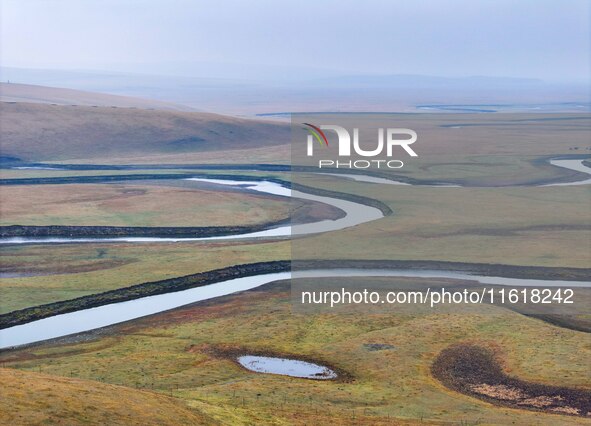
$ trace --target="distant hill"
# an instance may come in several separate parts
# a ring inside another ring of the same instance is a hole
[[[15,157],[25,161],[63,161],[80,159],[141,157],[214,151],[239,150],[289,144],[290,140],[289,126],[281,123],[242,119],[209,113],[154,110],[113,107],[69,106],[22,102],[0,102],[1,153],[3,157]]]
[[[380,88],[384,89],[389,88],[435,89],[481,90],[500,89],[509,90],[531,88],[543,89],[545,84],[542,80],[527,78],[494,77],[484,76],[456,77],[446,77],[422,75],[402,74],[394,74],[392,75],[361,75],[339,76],[332,78],[315,79],[310,81],[310,86],[329,87],[370,88]]]
[[[31,69],[0,67],[0,80],[5,81],[63,87],[81,90],[160,100],[189,106],[199,110],[240,116],[282,112],[337,111],[367,111],[417,112],[417,106],[440,104],[448,105],[503,104],[513,105],[589,103],[589,85],[584,83],[555,83],[535,79],[486,76],[446,77],[431,75],[390,74],[372,75],[365,74],[343,75],[335,71],[298,69],[270,71],[244,64],[238,66],[229,64],[216,66],[201,63],[191,66],[177,64],[169,69],[186,75],[160,75],[99,71]],[[153,70],[146,66],[146,72]]]
[[[70,89],[24,84],[6,83],[0,83],[0,101],[9,102],[20,102],[43,103],[61,105],[102,106],[113,106],[131,108],[152,109],[182,111],[193,111],[195,110],[187,106],[147,99],[90,92]]]

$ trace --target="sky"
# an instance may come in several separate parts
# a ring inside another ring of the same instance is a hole
[[[254,0],[0,0],[0,66],[31,68],[116,71],[152,74],[171,74],[203,77],[248,78],[296,77],[309,78],[330,75],[416,74],[453,77],[476,75],[537,78],[549,81],[586,82],[590,76],[591,0]]]

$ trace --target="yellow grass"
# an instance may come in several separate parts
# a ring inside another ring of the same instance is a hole
[[[0,402],[0,423],[4,425],[33,425],[52,424],[75,425],[81,424],[98,425],[176,425],[183,424],[203,425],[216,424],[213,420],[203,415],[196,409],[189,408],[176,399],[152,392],[133,389],[125,387],[85,380],[52,376],[51,375],[0,368],[1,397]]]

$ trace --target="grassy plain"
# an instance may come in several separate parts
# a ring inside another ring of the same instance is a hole
[[[102,164],[173,164],[224,163],[228,164],[289,163],[291,157],[289,126],[286,122],[268,122],[256,120],[243,120],[211,114],[133,109],[99,108],[16,103],[1,103],[6,137],[3,143],[3,154],[31,161]],[[544,164],[543,159],[555,156],[591,154],[589,132],[591,117],[590,113],[532,114],[501,113],[497,114],[401,114],[388,118],[398,125],[415,130],[419,136],[414,148],[420,156],[411,159],[401,150],[395,153],[396,158],[404,161],[405,167],[391,173],[416,179],[461,183],[473,186],[496,186],[544,182],[556,179],[576,180],[577,173]],[[376,127],[384,127],[384,118],[378,115]],[[29,125],[23,125],[26,116]],[[34,123],[44,123],[44,128]]]
[[[400,148],[393,150],[393,159],[404,161],[404,168],[383,171],[390,175],[400,175],[418,179],[460,183],[471,186],[501,186],[525,184],[532,184],[562,177],[575,177],[575,173],[544,163],[543,159],[563,155],[591,155],[591,114],[503,114],[417,114],[386,116],[378,114],[372,124],[371,115],[366,116],[368,128],[381,128],[388,122],[394,122],[397,126],[413,129],[418,135],[417,140],[412,146],[418,156],[410,157]],[[305,157],[303,149],[294,151],[291,163],[317,165],[317,155],[311,158]],[[332,139],[329,131],[329,142],[336,144],[336,138]]]
[[[59,225],[82,226],[193,226],[251,225],[277,221],[289,217],[289,202],[281,198],[234,191],[223,191],[190,187],[177,187],[169,185],[155,185],[132,183],[116,183],[110,184],[27,185],[9,186],[0,186],[0,225]]]
[[[28,307],[97,293],[141,283],[191,274],[238,264],[269,260],[288,259],[290,254],[289,241],[273,243],[244,242],[240,243],[213,242],[203,243],[116,244],[87,244],[50,246],[42,245],[0,247],[5,271],[26,275],[13,278],[4,278],[0,280],[0,291],[3,297],[0,303],[0,314]]]
[[[439,353],[451,344],[466,343],[481,345],[501,353],[505,373],[529,381],[555,385],[589,387],[590,334],[565,329],[488,305],[477,314],[439,315],[328,313],[300,315],[292,313],[286,286],[274,285],[258,290],[231,296],[120,325],[94,340],[43,345],[0,354],[0,362],[7,367],[102,383],[141,389],[133,398],[147,398],[145,390],[170,396],[189,409],[225,424],[386,424],[398,423],[591,424],[589,419],[500,407],[448,390],[431,376],[430,367]],[[40,245],[0,247],[5,272],[21,275],[0,280],[0,313],[141,283],[250,262],[295,258],[370,259],[412,259],[511,264],[531,266],[588,267],[591,248],[588,187],[439,188],[374,185],[335,178],[300,175],[296,180],[307,185],[374,198],[389,204],[394,215],[345,230],[294,241],[220,243]],[[539,182],[555,178],[576,178],[574,173],[540,163],[542,157],[588,152],[588,118],[538,122],[534,133],[502,114],[480,116],[485,123],[466,125],[463,115],[452,115],[433,121],[414,116],[404,117],[405,127],[415,128],[421,137],[416,146],[420,156],[401,171],[405,176],[488,186]],[[207,129],[205,122],[182,122],[187,133],[159,133],[174,123],[160,113],[117,111],[120,128],[158,118],[159,131],[151,134],[148,152],[138,149],[143,133],[112,161],[108,145],[79,144],[75,136],[84,128],[57,129],[53,137],[67,131],[73,137],[34,152],[32,143],[39,135],[37,126],[13,138],[10,146],[16,155],[40,161],[123,163],[288,162],[289,146],[277,144],[275,129],[259,129],[263,134],[249,134],[245,151],[231,150],[240,135],[232,135],[219,148],[190,137],[192,125]],[[353,381],[319,382],[250,373],[229,359],[215,355],[218,348],[309,357],[335,366],[353,375]],[[177,191],[143,199],[143,207],[157,207],[153,217],[134,209],[126,218],[120,205],[106,210],[95,200],[84,208],[72,201],[66,185],[54,192],[62,196],[47,201],[56,211],[51,221],[68,211],[67,222],[84,217],[119,223],[161,224],[174,205],[152,205],[157,198],[189,207]],[[67,116],[80,123],[88,112],[81,108],[47,110],[20,106],[20,111],[40,117],[56,112],[56,123],[68,123]],[[60,172],[3,170],[5,177],[114,174],[119,172]],[[47,403],[77,405],[68,398],[77,382],[64,385],[64,399],[41,393],[31,409]],[[242,214],[241,199],[228,204],[219,220],[230,218],[235,225],[251,219]],[[193,215],[215,220],[211,208],[199,205],[199,211],[185,210],[175,220],[195,226]],[[122,395],[119,402],[99,401],[117,412],[125,413],[132,390],[118,388],[111,393]],[[390,350],[368,351],[365,344],[382,343],[394,346]],[[105,121],[95,129],[99,135],[112,116],[98,108]],[[23,204],[11,214],[20,219],[30,214]],[[30,378],[34,390],[45,377]],[[116,199],[116,189],[104,194],[110,200]],[[568,143],[556,136],[568,131]],[[261,147],[259,135],[272,145]],[[31,223],[52,217],[30,217]],[[10,389],[8,381],[0,380],[2,388]],[[9,390],[26,396],[26,389]],[[218,118],[225,133],[226,119]],[[125,183],[120,187],[144,187]]]
[[[588,267],[588,254],[591,249],[591,231],[588,225],[588,189],[583,187],[529,188],[425,188],[357,183],[327,176],[298,179],[307,184],[384,200],[394,211],[393,215],[348,229],[289,242],[195,243],[97,244],[46,246],[5,246],[0,248],[5,272],[39,275],[4,278],[0,283],[3,295],[0,312],[4,312],[146,282],[204,271],[241,263],[296,258],[432,260],[507,264],[529,266]],[[241,214],[225,210],[224,215]]]
[[[0,354],[0,361],[9,367],[151,390],[176,397],[187,405],[225,424],[389,424],[402,422],[485,424],[590,424],[590,419],[500,407],[448,390],[430,375],[430,367],[438,353],[451,344],[468,342],[489,347],[502,354],[503,369],[509,374],[529,381],[566,386],[588,386],[591,345],[588,334],[560,328],[495,307],[484,307],[476,314],[451,314],[439,315],[328,313],[297,315],[291,311],[289,286],[275,284],[264,288],[164,313],[115,327],[95,340],[42,346]],[[311,358],[342,369],[354,377],[350,382],[333,381],[321,382],[248,372],[226,357],[214,355],[219,348],[255,353],[266,352]],[[391,349],[370,352],[364,344],[392,344]]]
[[[426,259],[448,261],[493,263],[538,266],[559,266],[588,267],[591,247],[591,229],[588,224],[589,210],[589,189],[583,186],[575,187],[451,188],[441,188],[370,184],[350,181],[328,176],[298,176],[298,183],[376,198],[392,208],[393,214],[382,219],[332,233],[311,236],[304,240],[295,240],[293,246],[294,258],[358,258]]]

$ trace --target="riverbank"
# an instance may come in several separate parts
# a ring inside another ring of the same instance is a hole
[[[47,238],[51,237],[68,238],[150,237],[157,238],[198,238],[217,237],[227,235],[249,234],[266,230],[290,223],[295,218],[287,218],[283,220],[256,225],[242,226],[183,227],[137,227],[103,226],[33,226],[13,225],[0,227],[0,238]],[[227,180],[241,182],[270,182],[295,191],[314,196],[337,199],[360,204],[378,209],[385,216],[392,214],[392,209],[384,203],[378,200],[362,196],[306,186],[275,178],[255,178],[251,176],[237,175],[223,176],[207,174],[203,175],[192,175],[182,179],[204,179]],[[9,185],[22,184],[49,184],[110,183],[120,176],[86,176],[84,177],[74,177],[27,179],[10,179]],[[129,180],[158,179],[163,175],[133,175],[131,176],[122,176],[120,180],[125,181]],[[334,220],[343,218],[345,214],[337,214],[333,212],[330,217],[322,218]],[[178,175],[166,175],[165,179],[180,179]],[[298,218],[297,222],[307,222],[305,218]]]
[[[7,328],[58,315],[115,303],[200,287],[232,279],[290,271],[292,266],[291,261],[284,260],[278,261],[262,262],[240,265],[169,279],[143,283],[119,289],[68,300],[23,309],[0,315],[0,329]],[[298,270],[331,269],[342,268],[427,271],[434,270],[453,272],[461,272],[476,275],[529,279],[580,281],[591,280],[591,269],[575,268],[556,268],[486,264],[474,264],[454,262],[425,261],[381,260],[307,260],[298,262]]]

